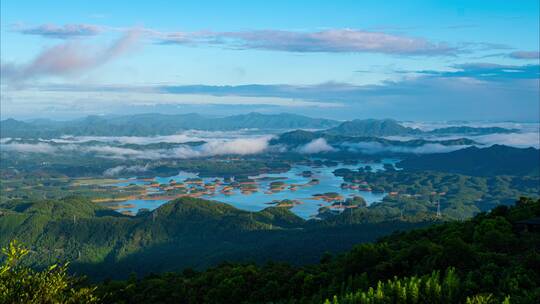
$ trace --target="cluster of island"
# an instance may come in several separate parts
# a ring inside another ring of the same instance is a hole
[[[299,208],[296,213],[304,217],[315,217],[323,210],[332,210],[336,212],[340,212],[348,208],[355,208],[359,206],[366,206],[372,202],[379,201],[385,196],[385,192],[374,189],[365,181],[359,180],[345,181],[334,173],[343,170],[373,170],[372,165],[378,170],[383,170],[388,167],[389,163],[349,164],[331,163],[318,166],[306,165],[293,165],[289,171],[280,173],[267,173],[254,176],[201,177],[194,173],[182,172],[174,176],[167,177],[111,179],[101,186],[114,189],[116,194],[124,191],[130,195],[109,198],[94,198],[94,202],[104,204],[117,211],[127,215],[133,215],[142,210],[152,209],[168,201],[182,197],[203,198],[226,202],[241,208],[254,211],[263,209],[269,205],[291,208],[295,211],[295,207]],[[306,205],[302,209],[299,205]],[[369,197],[366,202],[365,196]]]

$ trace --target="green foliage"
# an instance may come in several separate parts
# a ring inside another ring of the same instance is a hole
[[[265,262],[270,260],[287,261],[296,264],[316,263],[323,253],[343,251],[360,242],[373,241],[378,237],[389,234],[398,229],[412,229],[426,224],[390,223],[367,224],[360,227],[328,227],[312,226],[286,208],[269,207],[258,212],[250,212],[237,209],[227,204],[187,197],[169,202],[150,212],[142,213],[134,217],[123,216],[82,198],[72,197],[53,201],[13,202],[2,205],[3,214],[0,218],[0,246],[5,246],[13,239],[18,239],[30,245],[36,253],[28,257],[29,262],[40,268],[58,261],[71,261],[71,270],[98,278],[124,276],[133,271],[141,275],[156,272],[176,270],[195,265],[199,268],[214,266],[224,260]],[[337,240],[324,242],[320,240]]]
[[[388,303],[408,303],[412,304],[421,303],[455,303],[459,300],[460,286],[454,269],[450,267],[441,281],[439,272],[435,271],[428,275],[420,277],[414,276],[400,279],[396,277],[386,282],[379,281],[375,288],[371,287],[366,291],[358,291],[346,294],[340,298],[334,297],[333,303],[349,304]]]
[[[99,303],[99,299],[95,294],[96,288],[81,287],[79,280],[67,274],[67,265],[61,265],[55,264],[41,271],[36,271],[23,265],[22,259],[31,252],[15,241],[11,241],[8,247],[2,249],[2,253],[5,255],[4,262],[0,268],[0,303],[49,304],[70,303]]]
[[[334,296],[331,302],[328,298],[324,303],[339,304],[384,304],[388,303],[405,304],[434,304],[461,303],[464,299],[467,304],[491,304],[500,303],[505,304],[510,303],[508,296],[501,302],[497,301],[492,294],[481,294],[470,297],[463,298],[459,279],[456,274],[454,268],[450,268],[446,271],[446,275],[441,279],[438,271],[431,272],[431,275],[427,275],[420,277],[416,276],[401,278],[394,277],[394,278],[385,282],[379,281],[375,287],[370,287],[366,290],[361,290],[343,295],[342,297]]]
[[[511,303],[536,304],[540,294],[540,235],[536,232],[520,232],[510,226],[517,221],[540,216],[540,202],[522,198],[514,208],[499,208],[488,214],[480,214],[471,220],[462,222],[451,222],[386,237],[375,243],[358,245],[345,254],[335,256],[325,255],[320,264],[298,267],[275,263],[263,265],[226,263],[200,272],[188,271],[156,275],[125,281],[108,281],[100,285],[99,292],[110,302],[143,303],[373,303]],[[492,233],[508,238],[512,246],[492,246],[485,243]]]
[[[186,269],[182,272],[154,274],[141,278],[133,276],[123,281],[107,280],[98,285],[97,289],[81,286],[79,280],[67,275],[65,266],[55,265],[39,272],[24,266],[20,260],[31,252],[12,241],[4,251],[6,258],[0,272],[0,290],[3,297],[0,302],[15,303],[90,303],[98,301],[96,295],[106,303],[337,303],[511,303],[535,303],[540,295],[540,235],[536,232],[522,232],[512,227],[516,221],[540,216],[540,201],[522,198],[513,208],[500,207],[487,214],[481,214],[468,221],[447,223],[386,237],[375,243],[358,245],[347,253],[335,256],[326,253],[318,265],[294,266],[276,262],[263,265],[251,263],[227,263],[202,271]],[[154,228],[159,230],[188,221],[195,210],[208,208],[201,205],[206,201],[195,200],[182,204],[170,204],[158,215],[169,220]],[[234,212],[234,208],[220,205],[206,217]],[[281,214],[269,212],[252,216],[262,221]],[[166,258],[162,250],[159,255],[148,257],[153,259]],[[506,240],[494,247],[489,240]],[[118,264],[109,264],[115,271],[123,271]]]
[[[482,211],[487,211],[502,205],[511,205],[521,196],[527,196],[537,198],[540,194],[538,186],[540,182],[540,176],[499,176],[491,177],[473,176],[430,171],[408,172],[404,170],[371,172],[346,170],[335,170],[334,174],[341,176],[348,182],[361,181],[367,183],[370,187],[393,194],[385,197],[382,203],[372,205],[367,209],[361,209],[353,210],[348,213],[343,213],[341,217],[336,217],[333,221],[335,225],[342,223],[376,221],[382,217],[388,219],[399,219],[412,222],[430,219],[435,219],[437,208],[436,202],[440,202],[441,220],[462,220]]]
[[[501,302],[496,301],[491,294],[479,294],[481,295],[476,295],[472,297],[468,297],[466,300],[466,304],[496,304],[494,303],[510,304],[510,297],[507,297]]]

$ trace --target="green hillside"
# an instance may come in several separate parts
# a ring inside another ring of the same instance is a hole
[[[522,197],[514,207],[499,206],[488,213],[482,213],[467,221],[442,223],[426,228],[397,233],[380,239],[376,242],[357,245],[348,252],[336,255],[324,254],[318,264],[298,266],[273,261],[263,264],[226,262],[199,272],[188,266],[180,272],[157,273],[161,270],[155,267],[152,274],[138,278],[132,274],[128,280],[106,280],[96,285],[81,284],[80,280],[66,276],[64,267],[53,267],[38,273],[19,263],[20,258],[30,259],[36,252],[26,250],[13,243],[4,252],[7,258],[0,274],[0,300],[31,298],[40,303],[50,301],[61,303],[94,303],[98,302],[109,303],[535,303],[540,296],[540,236],[538,228],[540,213],[540,202]],[[157,227],[149,227],[147,221],[138,222],[150,233],[165,230],[176,223],[175,232],[204,218],[215,231],[221,230],[213,225],[235,212],[232,208],[222,204],[209,209],[210,201],[206,204],[201,201],[178,201],[159,210],[167,225],[160,225],[158,220],[153,220]],[[277,218],[286,225],[297,226],[287,213],[269,209],[255,215],[259,219],[246,226],[244,220],[232,221],[227,229],[238,231],[263,228],[267,220]],[[165,253],[161,247],[154,256],[145,256],[167,263],[172,263],[172,256]],[[115,261],[108,265],[112,272],[126,274],[127,270]],[[189,231],[196,234],[205,230],[203,226]],[[82,217],[90,215],[91,209],[79,213]],[[43,214],[54,211],[45,206]],[[100,239],[105,231],[97,230]],[[69,204],[78,204],[73,200]]]
[[[346,253],[334,256],[324,256],[319,264],[297,267],[279,263],[270,263],[263,265],[225,263],[201,272],[186,269],[181,273],[171,273],[124,281],[110,281],[102,284],[99,289],[106,302],[141,303],[322,303],[328,298],[333,303],[503,303],[535,303],[540,296],[540,233],[531,231],[527,232],[518,226],[519,221],[540,216],[540,201],[521,199],[514,208],[499,207],[487,214],[482,213],[470,220],[462,222],[451,222],[382,238],[375,243],[358,245]]]
[[[243,211],[223,203],[191,198],[183,198],[172,201],[151,212],[144,212],[134,217],[124,216],[82,198],[67,198],[54,201],[39,201],[31,204],[13,202],[1,205],[0,228],[0,245],[5,246],[13,239],[18,239],[31,247],[33,253],[27,258],[33,265],[38,267],[49,264],[56,260],[71,261],[73,270],[96,277],[125,276],[131,272],[144,273],[178,270],[188,267],[203,268],[217,264],[224,260],[265,262],[270,260],[285,261],[300,264],[317,261],[325,251],[337,252],[349,249],[355,243],[375,240],[379,236],[386,235],[398,229],[406,229],[426,225],[429,221],[400,222],[390,217],[367,223],[341,225],[324,225],[322,221],[306,221],[293,214],[288,208],[270,207],[258,212]]]

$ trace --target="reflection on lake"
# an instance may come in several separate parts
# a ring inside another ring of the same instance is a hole
[[[353,165],[342,164],[329,167],[315,167],[304,165],[294,165],[288,172],[263,174],[249,177],[249,179],[233,181],[221,178],[199,178],[196,173],[182,172],[175,176],[163,177],[141,180],[128,179],[113,186],[123,187],[135,184],[146,187],[146,196],[141,199],[134,199],[123,202],[118,211],[130,212],[134,214],[140,209],[144,208],[152,210],[171,199],[182,196],[193,196],[227,203],[237,208],[250,211],[258,211],[273,205],[273,201],[290,200],[296,201],[291,210],[299,216],[306,219],[317,215],[319,208],[332,205],[336,201],[359,195],[364,198],[368,205],[374,202],[381,201],[386,194],[347,188],[342,188],[343,179],[334,175],[333,171],[340,168],[355,170],[369,166],[374,170],[383,170],[383,163],[390,163],[394,164],[396,160],[386,159],[379,163],[360,163]],[[337,193],[341,197],[331,200],[317,199],[314,194]]]

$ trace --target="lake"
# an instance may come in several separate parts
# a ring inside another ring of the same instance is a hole
[[[287,172],[262,174],[250,177],[255,183],[257,191],[253,192],[242,191],[238,187],[224,193],[220,191],[226,184],[222,178],[200,178],[203,184],[217,184],[216,191],[199,195],[200,198],[227,203],[239,209],[250,211],[259,211],[272,205],[272,201],[280,201],[285,199],[299,201],[290,209],[297,215],[305,219],[315,217],[318,213],[319,208],[332,205],[333,202],[327,202],[313,197],[314,195],[332,192],[340,194],[344,199],[349,197],[360,196],[364,198],[368,205],[382,200],[386,194],[342,188],[343,179],[333,174],[334,170],[341,168],[356,170],[362,167],[370,166],[374,170],[383,170],[384,163],[396,164],[397,160],[391,159],[385,159],[380,163],[374,163],[360,162],[354,165],[340,164],[336,166],[328,166],[315,167],[304,165],[295,165]],[[127,179],[112,186],[124,187],[133,184],[147,186],[147,194],[153,194],[159,196],[166,193],[163,189],[148,186],[155,183],[166,184],[176,183],[189,185],[189,179],[198,179],[198,173],[180,172],[174,176],[156,177],[150,180]],[[120,205],[127,207],[116,209],[121,212],[126,211],[136,214],[138,210],[144,208],[152,210],[165,203],[169,199],[156,199],[134,199],[125,201]],[[283,190],[273,192],[269,191],[271,183],[276,181],[285,182]],[[304,175],[303,171],[309,171],[313,174],[309,176]],[[314,179],[318,179],[318,184],[309,183]]]

